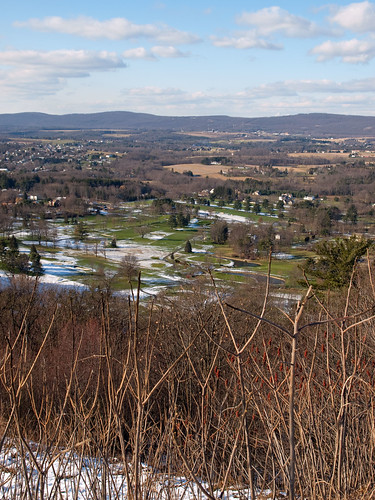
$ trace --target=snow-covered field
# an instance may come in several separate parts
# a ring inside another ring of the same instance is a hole
[[[41,261],[44,271],[44,275],[38,279],[42,285],[58,285],[79,288],[87,288],[78,278],[93,270],[78,265],[78,259],[87,255],[97,255],[106,259],[108,263],[119,264],[124,256],[136,256],[138,265],[144,270],[151,270],[156,262],[162,263],[162,271],[158,284],[156,283],[159,270],[155,270],[155,280],[144,280],[144,290],[143,297],[156,294],[173,282],[178,281],[176,276],[167,276],[166,271],[173,265],[164,258],[169,254],[168,250],[148,244],[147,239],[156,241],[172,234],[161,231],[151,232],[145,236],[145,242],[141,244],[125,240],[118,240],[116,249],[106,247],[107,239],[103,238],[96,242],[88,238],[86,242],[78,242],[74,239],[72,226],[55,226],[56,236],[55,242],[44,243],[45,251],[41,251],[43,257]],[[39,243],[36,241],[25,240],[20,248],[21,252],[29,253],[29,245]],[[4,272],[0,272],[0,278],[3,282],[9,276]],[[17,236],[25,238],[31,236],[25,231]],[[48,250],[53,247],[59,249],[59,253],[53,253]],[[124,291],[127,295],[130,291]]]
[[[183,276],[176,271],[169,257],[172,251],[179,251],[164,242],[159,245],[158,241],[173,235],[173,231],[155,230],[145,234],[143,239],[116,240],[116,248],[109,248],[107,243],[116,237],[116,229],[107,228],[105,224],[100,228],[91,221],[87,221],[87,226],[89,234],[84,242],[77,241],[74,234],[75,226],[57,223],[48,223],[50,231],[54,241],[43,242],[40,252],[42,256],[42,265],[45,273],[40,279],[40,284],[73,287],[82,289],[86,287],[85,275],[93,273],[98,266],[105,263],[114,270],[125,256],[135,256],[143,274],[142,285],[145,296],[157,293],[183,280]],[[189,228],[196,227],[202,218],[213,219],[217,218],[230,222],[252,222],[245,216],[237,215],[222,211],[199,210],[198,216],[190,221]],[[210,254],[213,245],[207,244],[203,241],[194,242],[191,256],[184,255],[183,260],[194,265],[200,264],[193,256],[199,254]],[[16,236],[23,241],[19,251],[29,253],[31,244],[39,245],[39,241],[30,241],[31,232],[17,227]],[[131,213],[142,212],[141,208],[137,208],[126,205],[126,209],[131,209]],[[0,273],[0,278],[3,282],[7,277],[6,273]],[[126,214],[123,221],[126,226]],[[130,293],[126,290],[120,293]],[[185,228],[178,228],[180,232]]]

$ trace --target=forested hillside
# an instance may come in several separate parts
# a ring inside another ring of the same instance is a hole
[[[357,116],[316,113],[274,117],[247,118],[224,116],[160,116],[144,113],[136,113],[124,111],[109,112],[86,114],[53,115],[41,113],[30,113],[0,114],[0,133],[16,133],[43,130],[89,130],[98,129],[121,130],[166,130],[183,131],[214,130],[222,132],[241,132],[245,133],[258,132],[305,135],[315,137],[375,137],[375,118],[371,116]]]

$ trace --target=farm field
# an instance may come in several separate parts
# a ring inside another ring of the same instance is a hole
[[[165,168],[170,170],[174,170],[175,172],[182,173],[186,171],[191,171],[194,175],[207,176],[213,178],[219,178],[223,180],[224,176],[221,172],[226,172],[229,170],[229,166],[215,165],[204,165],[199,163],[195,164],[181,164],[171,165]]]
[[[188,164],[179,164],[175,165],[171,165],[166,168],[175,172],[182,173],[190,171],[194,176],[198,176],[219,179],[233,179],[237,181],[241,181],[246,179],[250,176],[227,175],[229,171],[232,170],[236,171],[236,167],[231,166],[219,165]],[[239,169],[238,172],[242,172]]]

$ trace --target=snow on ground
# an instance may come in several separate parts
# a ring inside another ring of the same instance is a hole
[[[199,221],[199,219],[197,218],[192,218],[189,223],[188,226],[189,227],[196,227],[198,225]]]
[[[275,253],[271,255],[276,259],[281,260],[290,260],[295,258],[295,256],[291,254],[280,252],[279,253]]]
[[[155,263],[163,264],[163,268],[167,269],[172,267],[172,263],[163,260],[168,254],[167,250],[152,246],[130,243],[126,240],[121,240],[117,242],[117,248],[104,248],[98,250],[98,254],[105,257],[110,262],[119,263],[124,256],[136,256],[140,267],[146,270],[154,270],[156,277],[146,278],[142,278],[142,293],[141,298],[146,298],[151,295],[154,295],[182,278],[174,275],[169,275],[164,272],[159,273],[159,269],[152,269]],[[40,278],[40,283],[45,283],[72,286],[79,286],[84,287],[85,285],[69,280],[69,276],[79,275],[88,271],[85,268],[78,266],[74,250],[65,249],[54,256],[54,261],[43,259],[41,260],[45,272],[44,276]],[[94,248],[87,247],[90,253],[94,253]],[[124,290],[123,294],[128,295],[130,290]]]
[[[39,278],[40,283],[51,284],[56,284],[68,286],[81,287],[86,285],[67,279],[69,276],[73,276],[87,271],[83,268],[77,267],[74,263],[74,259],[70,259],[65,256],[66,260],[62,260],[58,262],[54,262],[43,259],[41,261],[45,274]]]
[[[208,211],[200,210],[199,210],[198,214],[203,217],[212,218],[219,218],[227,221],[228,222],[236,222],[251,223],[255,223],[247,217],[238,215],[223,213],[225,212],[218,212],[212,213]]]
[[[80,289],[87,288],[84,284],[56,275],[50,274],[46,274],[38,278],[40,285],[60,285],[68,287]],[[0,271],[0,282],[4,284],[9,284],[9,281],[12,276],[4,271]]]
[[[47,260],[44,258],[41,259],[41,263],[46,274],[51,274],[57,276],[69,276],[77,274],[81,270],[76,265],[75,259],[69,259],[65,255],[64,258],[54,260],[56,261]]]
[[[148,233],[144,236],[145,239],[154,240],[159,240],[171,235],[172,233],[165,232],[161,231],[156,231]]]
[[[212,249],[212,246],[208,245],[206,245],[205,248],[192,248],[192,253],[205,254],[210,253],[207,251]]]
[[[42,252],[42,263],[45,273],[40,279],[40,283],[72,286],[77,287],[84,287],[85,285],[72,280],[73,276],[77,277],[91,270],[77,265],[79,257],[84,257],[91,254],[106,258],[109,263],[118,264],[126,256],[135,256],[141,269],[151,272],[150,282],[144,285],[149,285],[150,293],[154,293],[155,287],[159,291],[183,279],[171,272],[173,264],[166,259],[170,253],[169,249],[149,244],[150,240],[157,241],[169,236],[174,232],[158,231],[153,231],[145,235],[145,243],[136,243],[130,240],[118,240],[116,248],[107,248],[109,235],[102,235],[96,239],[88,239],[84,242],[77,241],[74,237],[74,225],[52,224],[56,241],[46,244]],[[229,222],[249,222],[248,217],[220,212],[213,213],[209,211],[199,210],[199,215],[225,220]],[[200,244],[196,249],[193,244],[192,253],[197,254],[206,254],[212,247],[207,245],[202,248]],[[27,246],[22,246],[21,251],[29,252],[29,245],[33,243],[38,244],[38,242],[24,241]],[[195,226],[198,222],[198,218],[192,218],[188,226]],[[22,234],[23,238],[29,237],[29,232],[23,230]],[[57,253],[48,252],[51,247],[58,249]]]
[[[145,244],[145,245],[130,243],[126,240],[121,240],[117,242],[117,248],[109,248],[105,249],[106,257],[111,260],[116,262],[120,262],[123,257],[127,255],[133,255],[137,257],[139,265],[142,267],[149,267],[151,261],[153,262],[157,259],[161,260],[165,258],[170,252],[163,249]]]
[[[154,297],[156,296],[166,289],[166,286],[160,285],[162,286],[144,286],[147,284],[147,280],[142,280],[142,282],[139,296],[141,300],[149,299],[150,297]],[[138,295],[137,292],[137,287],[135,286],[132,291],[128,289],[126,290],[122,290],[114,292],[115,295],[125,297],[134,296],[134,300],[136,300]]]
[[[67,287],[78,288],[87,288],[87,286],[82,283],[81,283],[51,274],[46,274],[39,278],[39,282],[42,284],[57,285],[62,285]]]
[[[181,277],[175,275],[171,275],[160,273],[158,274],[158,278],[163,279],[170,281],[176,282],[177,281],[181,281]]]
[[[248,219],[250,218],[243,216],[238,215],[223,213],[225,212],[219,212],[215,214],[215,215],[221,219],[225,220],[229,222],[239,222],[248,223],[252,223],[254,222]]]
[[[87,286],[68,278],[81,275],[91,270],[78,265],[78,257],[87,254],[97,255],[106,258],[108,262],[119,263],[124,256],[135,256],[140,267],[145,270],[151,270],[155,273],[155,277],[150,279],[150,288],[143,278],[145,296],[153,295],[180,280],[177,276],[160,275],[158,269],[153,268],[154,263],[158,263],[163,265],[164,270],[172,267],[172,263],[164,260],[169,254],[168,250],[147,244],[132,243],[127,240],[117,240],[117,248],[107,248],[105,238],[98,244],[90,242],[78,242],[73,238],[66,237],[66,229],[70,232],[71,228],[59,228],[59,238],[54,246],[61,250],[56,253],[47,251],[54,245],[50,242],[42,253],[41,263],[45,274],[39,278],[40,284],[61,285],[79,288],[87,288]],[[173,233],[156,232],[150,239],[160,239]],[[22,245],[20,251],[28,253],[30,249]],[[8,274],[4,273],[0,276],[2,280],[7,278]],[[27,245],[39,243],[27,241]],[[130,293],[126,289],[125,294]]]
[[[234,267],[234,263],[235,265],[234,261],[230,260],[228,263],[224,263],[220,265],[223,267],[227,267],[226,268],[230,267]]]
[[[88,500],[94,498],[110,499],[114,498],[124,500],[128,498],[128,488],[124,466],[120,461],[79,455],[69,450],[53,449],[43,452],[36,443],[29,443],[29,451],[24,448],[24,461],[20,451],[20,447],[10,440],[6,440],[0,453],[0,498],[4,499],[29,498],[30,493],[34,499],[51,499],[60,498],[66,500]],[[208,498],[199,488],[196,482],[190,481],[178,474],[162,473],[142,464],[140,476],[141,487],[145,497],[163,500],[204,500]],[[241,489],[229,487],[223,492],[219,490],[214,492],[214,498],[220,498],[224,500],[232,500],[240,498],[244,500],[251,498],[248,489]],[[207,491],[207,485],[202,481],[201,486]],[[262,495],[270,495],[269,490]],[[131,475],[131,464],[128,468]]]

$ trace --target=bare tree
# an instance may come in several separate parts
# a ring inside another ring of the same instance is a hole
[[[125,255],[121,260],[118,268],[117,275],[120,277],[126,278],[130,281],[136,278],[139,272],[140,267],[139,266],[137,257],[131,254],[129,255]]]

